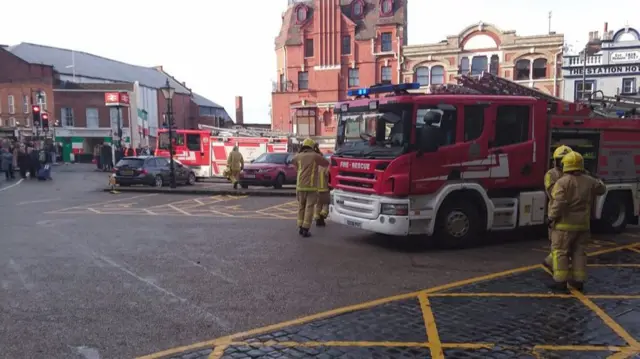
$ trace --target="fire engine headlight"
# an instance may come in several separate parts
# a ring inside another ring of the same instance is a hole
[[[407,216],[408,214],[408,204],[389,204],[383,203],[381,206],[381,214],[396,216]]]

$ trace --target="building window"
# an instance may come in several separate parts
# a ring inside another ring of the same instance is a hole
[[[512,105],[507,105],[505,106],[499,106],[497,110],[495,129],[495,139],[492,147],[499,147],[526,142],[529,138],[530,106]]]
[[[499,63],[499,56],[497,55],[492,55],[490,61],[489,72],[493,75],[498,75]]]
[[[63,127],[74,127],[74,117],[73,108],[64,107],[62,108],[61,109],[61,122]]]
[[[86,127],[89,128],[99,128],[99,113],[97,108],[86,108]]]
[[[122,108],[118,108],[112,107],[110,109],[110,125],[113,132],[113,134],[117,136],[119,126],[121,129],[123,126],[123,115]],[[163,115],[163,121],[166,121],[166,115]],[[175,126],[175,122],[174,123],[174,128]],[[174,120],[175,121],[175,117]]]
[[[532,78],[535,79],[542,79],[547,77],[547,60],[542,58],[540,58],[533,61]]]
[[[314,109],[297,109],[295,115],[296,125],[295,131],[298,135],[303,136],[315,136],[316,110]]]
[[[41,110],[45,111],[47,110],[47,106],[46,93],[44,92],[40,92],[37,96],[37,101],[36,99],[37,105],[39,105],[41,109]]]
[[[284,74],[280,74],[279,79],[280,92],[286,92],[286,81],[285,76]]]
[[[636,79],[634,78],[623,78],[622,83],[622,94],[632,94],[636,93]]]
[[[431,69],[431,79],[430,84],[433,85],[437,85],[444,84],[445,82],[445,74],[444,67],[442,66],[433,66]]]
[[[15,100],[13,95],[9,95],[8,98],[8,113],[11,114],[15,114]]]
[[[306,72],[298,72],[298,89],[301,90],[306,90],[309,88],[308,77],[308,72],[304,71]]]
[[[391,52],[392,50],[392,35],[390,32],[386,32],[381,34],[381,51],[384,52]]]
[[[300,5],[296,11],[296,17],[297,23],[301,23],[305,21],[307,17],[307,11],[306,7]]]
[[[587,80],[583,86],[582,81],[575,81],[575,92],[574,96],[576,101],[584,100],[588,100],[590,96],[595,90],[595,80]]]
[[[393,83],[392,82],[392,71],[391,66],[383,66],[381,69],[381,79],[382,83],[389,84]]]
[[[473,57],[471,65],[471,75],[479,75],[486,71],[487,71],[488,65],[488,60],[486,56],[475,56],[477,57]]]
[[[304,46],[304,57],[306,58],[313,57],[314,55],[314,43],[313,39],[305,39]]]
[[[517,80],[529,80],[531,71],[530,66],[530,60],[526,59],[521,59],[516,62],[515,66],[515,70],[514,79]]]
[[[351,37],[348,35],[346,35],[342,37],[342,54],[345,55],[351,54]]]
[[[381,14],[387,16],[392,14],[393,8],[393,1],[391,0],[381,0]]]
[[[8,120],[8,127],[17,127],[18,123],[14,117],[10,117]]]
[[[30,111],[29,104],[29,100],[28,96],[24,95],[23,96],[23,103],[22,105],[23,109],[23,113],[28,114]]]
[[[470,69],[469,59],[467,57],[463,57],[460,62],[459,73],[460,74],[465,75],[469,73]]]
[[[353,5],[352,15],[356,18],[358,18],[362,17],[364,8],[363,2],[360,0],[354,0]]]
[[[430,85],[429,84],[429,68],[427,67],[421,66],[416,69],[416,82],[417,82],[422,86]]]
[[[359,86],[359,70],[356,68],[351,68],[353,69],[349,69],[348,78],[348,86],[351,87],[355,87]]]

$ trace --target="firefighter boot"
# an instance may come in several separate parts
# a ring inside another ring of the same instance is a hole
[[[301,228],[300,234],[303,238],[307,238],[311,236],[309,229],[305,228]]]
[[[558,282],[552,281],[547,284],[547,287],[553,292],[559,292],[563,293],[568,292],[567,283],[565,282]]]
[[[327,226],[326,225],[325,220],[323,216],[319,216],[316,220],[316,226],[321,227]]]
[[[569,285],[574,289],[580,292],[583,292],[584,290],[584,284],[583,282],[573,281],[569,281]]]
[[[238,184],[236,181],[233,185],[233,188],[236,189],[238,188]]]

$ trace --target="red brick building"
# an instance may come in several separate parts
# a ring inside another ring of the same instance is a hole
[[[31,106],[38,103],[45,111],[53,109],[53,98],[54,70],[52,66],[29,63],[7,51],[5,46],[0,46],[0,137],[13,137],[17,135],[16,129],[30,129],[24,135],[31,136]]]
[[[334,102],[346,99],[348,89],[370,86],[379,83],[398,83],[401,77],[399,61],[402,56],[402,47],[407,41],[407,11],[406,0],[316,0],[298,1],[290,0],[289,5],[283,15],[280,33],[275,40],[278,80],[274,84],[271,113],[273,129],[294,133],[301,137],[312,136],[335,136],[336,120],[333,111]]]

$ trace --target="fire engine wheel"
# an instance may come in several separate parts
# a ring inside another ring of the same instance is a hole
[[[162,177],[159,175],[155,177],[154,182],[154,186],[157,187],[162,187],[164,184]]]
[[[285,179],[283,174],[281,172],[276,178],[274,184],[274,188],[277,189],[281,189],[284,183],[284,181]]]
[[[436,226],[435,237],[439,245],[446,248],[460,248],[470,245],[476,240],[481,228],[481,222],[479,213],[473,202],[466,202],[459,200],[449,200],[444,203],[438,213]]]
[[[606,200],[603,209],[601,219],[598,224],[600,231],[607,233],[619,233],[625,231],[628,221],[627,197],[620,193],[611,193]]]

